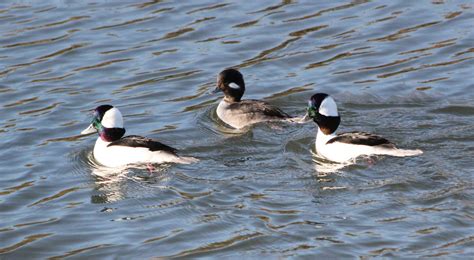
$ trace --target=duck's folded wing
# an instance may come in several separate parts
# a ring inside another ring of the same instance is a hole
[[[260,100],[242,100],[242,101],[234,103],[231,104],[229,108],[238,110],[242,113],[262,113],[267,116],[273,117],[284,118],[291,118],[291,116],[284,112],[280,109],[277,107]]]
[[[326,143],[328,144],[337,142],[357,145],[378,146],[381,146],[393,148],[396,146],[388,140],[384,138],[377,135],[368,133],[360,132],[348,132],[346,133],[342,133],[331,139]]]
[[[130,135],[110,143],[108,146],[117,146],[140,147],[147,148],[151,151],[164,151],[169,153],[176,154],[177,153],[177,149],[161,143],[157,141],[152,139],[134,135]]]

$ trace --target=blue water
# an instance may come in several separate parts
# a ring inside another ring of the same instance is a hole
[[[251,2],[231,1],[56,1],[2,1],[0,7],[0,259],[52,258],[147,258],[160,257],[291,258],[295,257],[366,258],[374,257],[403,258],[433,257],[472,259],[474,244],[473,211],[474,101],[474,45],[474,4],[470,1],[255,1]],[[211,94],[218,72],[229,66],[238,67],[245,77],[247,88],[245,98],[264,99],[293,115],[303,114],[307,100],[314,92],[327,92],[337,100],[342,118],[341,131],[361,130],[380,134],[402,147],[423,150],[423,156],[406,158],[378,157],[336,170],[324,170],[325,163],[314,156],[315,125],[258,125],[243,133],[230,129],[216,117],[215,110],[221,96]],[[161,165],[150,173],[144,166],[124,170],[104,170],[95,163],[91,154],[96,137],[78,135],[89,124],[92,108],[105,103],[114,104],[123,112],[127,133],[153,137],[202,160],[195,165]]]

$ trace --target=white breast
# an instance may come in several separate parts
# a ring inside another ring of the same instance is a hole
[[[230,110],[229,106],[230,104],[222,99],[217,108],[216,112],[219,118],[220,119],[225,123],[231,126],[231,127],[239,129],[244,127],[250,124],[247,120],[248,118],[245,117],[245,115],[241,114],[236,111]]]
[[[363,145],[356,145],[337,142],[332,143],[328,144],[319,144],[319,146],[317,141],[316,144],[316,149],[318,154],[329,160],[336,162],[346,162],[359,156],[363,155],[380,154],[384,153],[378,153],[374,147]]]

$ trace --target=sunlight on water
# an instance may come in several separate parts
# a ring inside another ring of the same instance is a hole
[[[276,258],[296,257],[319,258],[409,258],[432,257],[467,259],[473,255],[473,209],[474,101],[472,72],[474,67],[474,4],[470,1],[425,0],[421,1],[230,1],[219,3],[212,1],[45,1],[21,0],[0,2],[0,167],[1,171],[0,198],[0,259],[61,258],[169,258],[173,257]],[[318,156],[314,147],[316,124],[263,123],[244,130],[231,129],[216,116],[217,103],[223,97],[209,93],[215,88],[217,73],[229,66],[238,67],[245,77],[247,99],[263,99],[295,116],[304,115],[308,97],[317,92],[328,92],[337,101],[341,116],[340,131],[366,131],[380,134],[404,148],[424,150],[423,156],[402,158],[380,156],[358,159],[350,164],[335,164]],[[91,109],[106,103],[120,107],[128,133],[151,137],[200,159],[199,163],[187,165],[156,165],[153,169],[140,165],[108,170],[94,161],[92,151],[96,136],[82,136],[79,132],[89,124]]]

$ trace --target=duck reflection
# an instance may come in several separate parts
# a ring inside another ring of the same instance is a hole
[[[169,176],[165,174],[169,168],[168,164],[153,165],[153,168],[148,165],[129,165],[116,168],[105,167],[97,164],[94,160],[92,156],[89,157],[92,171],[91,177],[95,187],[92,195],[91,196],[91,203],[97,204],[112,203],[125,199],[139,186],[148,187],[152,184],[155,189],[157,184],[165,183],[169,180]]]
[[[316,171],[316,176],[322,177],[326,177],[329,174],[333,173],[337,173],[347,166],[348,166],[354,163],[353,162],[339,163],[333,162],[326,159],[320,156],[312,150],[310,150],[310,151],[312,155],[312,160],[314,164],[314,167]]]

